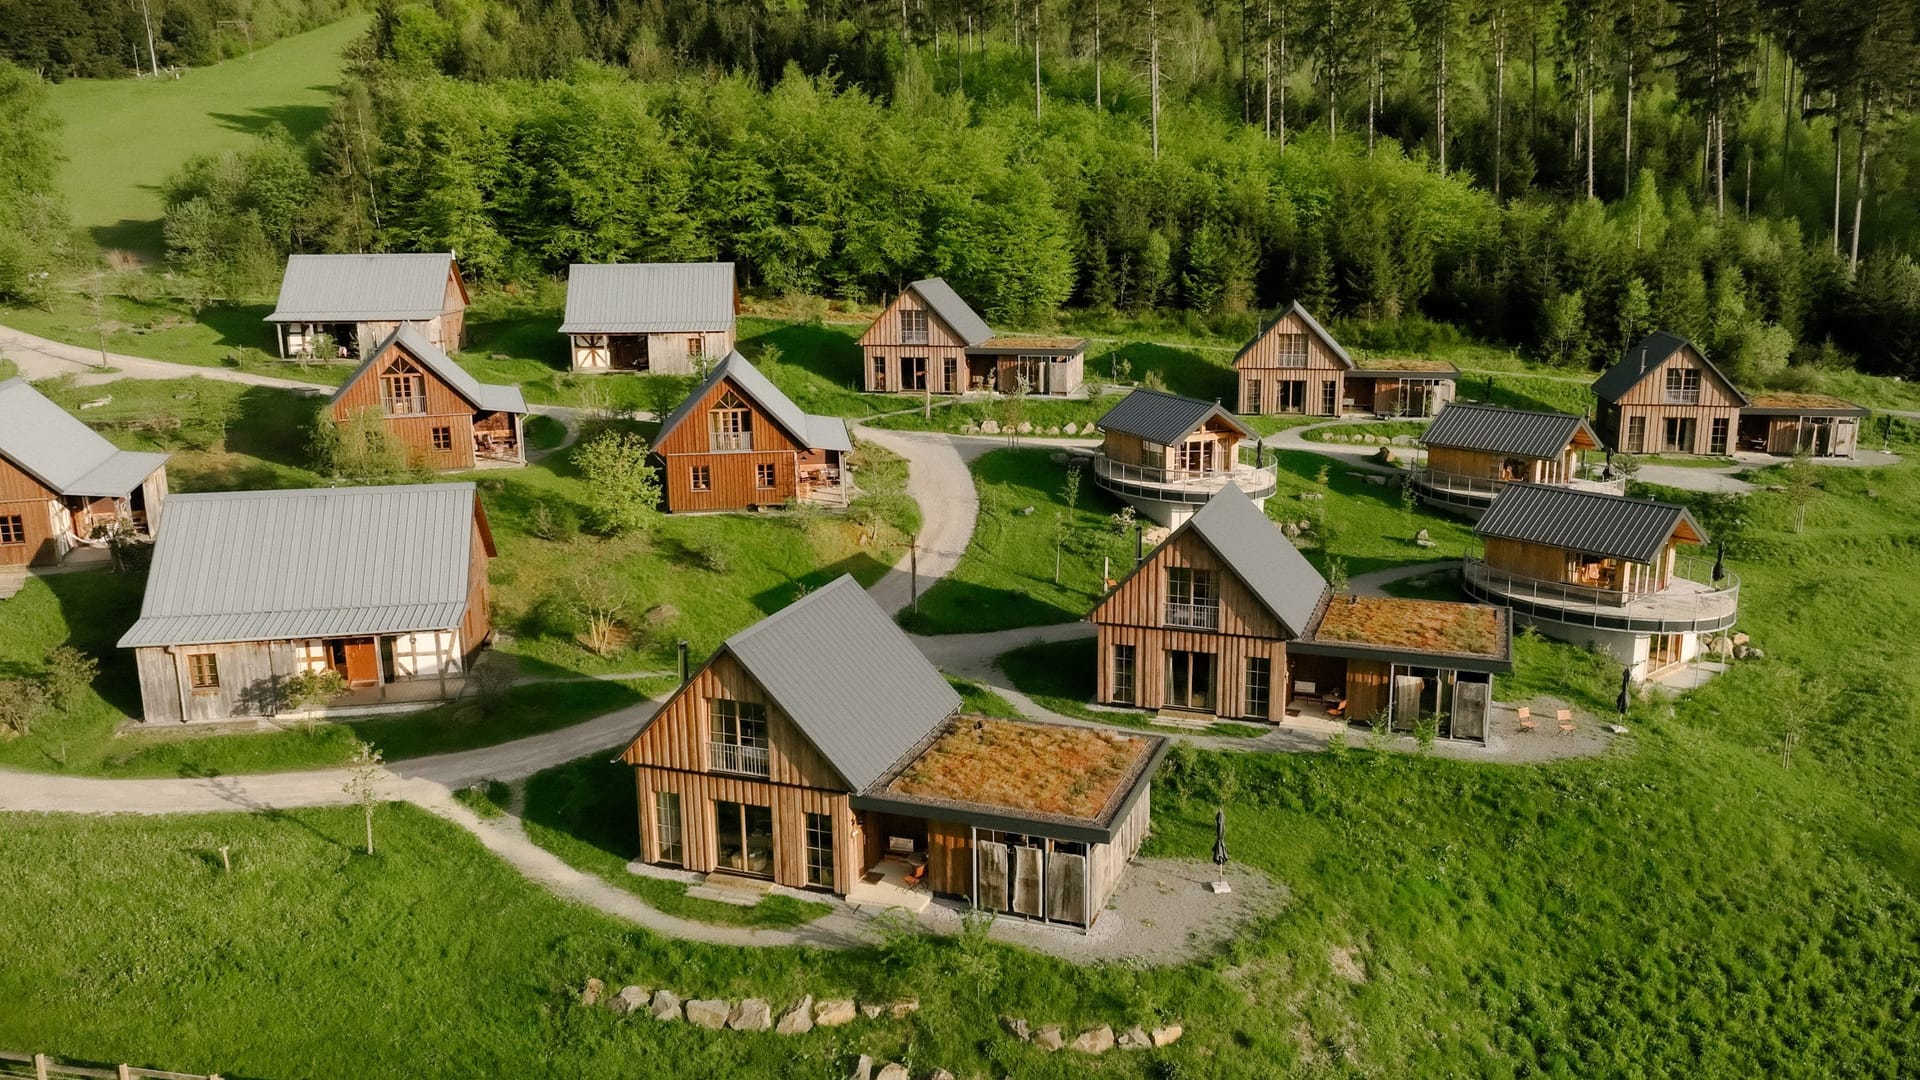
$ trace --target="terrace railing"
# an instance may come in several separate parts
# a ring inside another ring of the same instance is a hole
[[[1095,478],[1102,487],[1120,494],[1136,494],[1146,497],[1180,501],[1203,502],[1230,484],[1237,485],[1252,498],[1263,498],[1272,495],[1277,488],[1277,462],[1258,467],[1241,463],[1225,468],[1191,470],[1129,464],[1115,461],[1103,454],[1093,456]]]
[[[1489,499],[1505,486],[1513,481],[1426,468],[1420,471],[1416,479],[1417,483],[1439,493],[1474,496]],[[1574,477],[1563,482],[1564,486],[1581,490],[1612,494],[1625,494],[1625,479],[1618,477],[1608,480],[1586,477]]]
[[[1463,583],[1470,594],[1482,599],[1505,604],[1522,613],[1574,625],[1653,632],[1714,631],[1732,625],[1737,614],[1740,583],[1737,575],[1728,570],[1722,583],[1698,580],[1711,575],[1691,560],[1683,560],[1676,564],[1675,575],[1663,589],[1631,592],[1532,577],[1491,566],[1482,559],[1468,555],[1463,561]]]
[[[1220,622],[1220,607],[1217,602],[1203,603],[1183,603],[1167,601],[1165,613],[1165,623],[1169,626],[1197,629],[1218,630]]]
[[[709,741],[709,766],[712,771],[764,777],[770,776],[769,751],[767,747],[716,741]]]

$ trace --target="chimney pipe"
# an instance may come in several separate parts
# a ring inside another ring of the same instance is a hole
[[[1143,526],[1136,524],[1136,568],[1144,562],[1144,531]]]
[[[682,639],[677,642],[679,681],[683,687],[690,679],[689,661],[690,646],[688,640]]]

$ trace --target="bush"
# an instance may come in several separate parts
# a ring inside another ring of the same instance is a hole
[[[607,430],[575,449],[571,460],[582,473],[588,488],[587,501],[590,520],[597,530],[610,535],[646,532],[656,522],[663,488],[657,470],[649,461],[650,447],[637,433]]]

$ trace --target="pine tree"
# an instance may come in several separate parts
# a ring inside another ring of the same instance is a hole
[[[1755,89],[1751,61],[1758,15],[1753,0],[1677,0],[1672,32],[1666,47],[1679,95],[1696,109],[1704,122],[1705,148],[1716,214],[1725,215],[1725,131],[1727,119],[1752,98]]]

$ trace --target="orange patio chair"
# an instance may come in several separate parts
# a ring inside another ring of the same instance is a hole
[[[1559,733],[1563,735],[1569,734],[1577,729],[1574,723],[1569,709],[1559,709],[1556,714],[1556,718]]]
[[[1518,722],[1518,730],[1522,733],[1531,733],[1537,730],[1537,722],[1532,719],[1530,706],[1521,706],[1516,708],[1516,715]]]
[[[913,868],[904,880],[909,890],[916,889],[922,886],[927,872],[927,863],[921,863]]]

